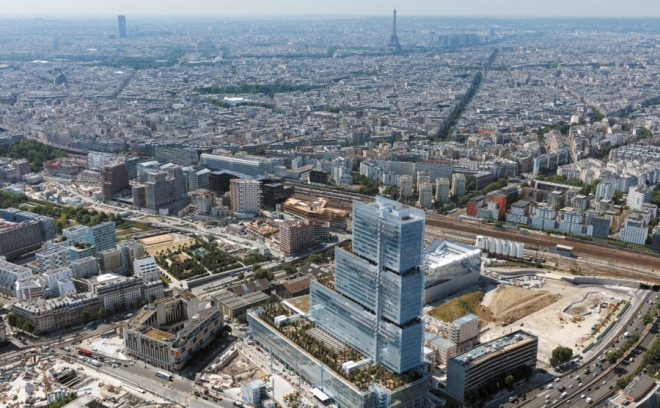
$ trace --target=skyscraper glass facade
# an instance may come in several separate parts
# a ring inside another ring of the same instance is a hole
[[[335,255],[335,286],[332,290],[315,281],[310,285],[311,305],[310,318],[328,333],[352,346],[370,358],[398,374],[419,366],[422,361],[423,325],[419,317],[422,311],[424,284],[424,275],[420,268],[424,229],[424,212],[404,207],[399,203],[377,196],[376,202],[368,204],[353,202],[353,243],[352,252],[337,248]]]

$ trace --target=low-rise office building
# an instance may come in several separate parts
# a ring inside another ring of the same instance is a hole
[[[184,367],[189,358],[197,351],[205,347],[213,340],[223,327],[223,314],[209,303],[202,302],[193,294],[186,291],[171,297],[160,300],[145,306],[132,318],[124,326],[123,336],[124,342],[124,353],[134,358],[144,361],[161,369],[176,371]]]

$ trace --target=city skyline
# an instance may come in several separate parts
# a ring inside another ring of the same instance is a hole
[[[4,16],[45,16],[49,15],[68,16],[113,15],[123,14],[161,16],[189,16],[246,17],[319,15],[320,16],[386,16],[397,4],[386,4],[373,0],[364,0],[356,3],[343,0],[323,4],[306,2],[299,0],[289,0],[274,2],[255,0],[240,3],[218,2],[210,2],[206,0],[193,0],[184,4],[171,0],[158,1],[146,0],[137,3],[124,0],[110,2],[106,0],[90,3],[67,0],[55,3],[44,2],[43,0],[27,0],[3,5]],[[550,3],[526,2],[518,0],[503,0],[496,2],[478,0],[468,3],[441,3],[428,0],[416,0],[399,6],[401,15],[414,16],[514,17],[660,17],[660,4],[644,0],[633,0],[626,3],[625,9],[620,2],[613,0],[588,0],[576,3],[565,0],[560,0]]]

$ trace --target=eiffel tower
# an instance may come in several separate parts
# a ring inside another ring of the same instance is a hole
[[[394,9],[393,16],[393,26],[392,31],[388,45],[388,47],[390,47],[395,48],[397,51],[402,49],[396,32],[396,9]]]

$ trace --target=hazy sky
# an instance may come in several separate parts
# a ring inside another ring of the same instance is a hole
[[[109,15],[172,15],[231,16],[304,15],[381,15],[390,14],[392,8],[396,6],[400,15],[479,16],[562,16],[585,17],[593,16],[632,17],[660,17],[660,0],[654,0],[449,0],[309,0],[110,0],[0,0],[0,18],[4,15],[28,14],[33,15],[49,15],[53,14],[78,15],[100,14]]]

